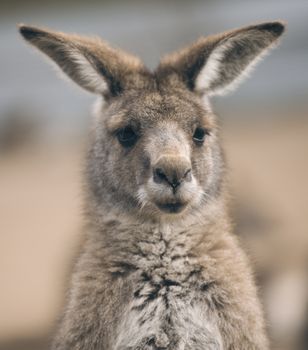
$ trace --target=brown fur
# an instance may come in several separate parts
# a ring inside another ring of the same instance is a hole
[[[104,96],[105,103],[100,109],[94,123],[87,160],[85,202],[87,239],[74,272],[67,306],[53,346],[54,350],[90,350],[193,349],[266,350],[268,346],[262,312],[248,262],[234,235],[228,212],[228,195],[224,161],[216,119],[208,102],[204,102],[204,95],[223,89],[240,76],[243,70],[270,47],[283,32],[283,26],[279,21],[247,27],[201,40],[192,46],[164,59],[154,72],[148,71],[138,59],[113,49],[99,39],[89,39],[22,26],[20,30],[23,36],[55,61],[63,71],[84,88]],[[131,137],[129,146],[124,146],[127,138]]]

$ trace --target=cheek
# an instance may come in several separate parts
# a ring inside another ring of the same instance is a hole
[[[137,185],[142,185],[146,183],[152,176],[152,172],[151,163],[150,157],[147,154],[139,152],[141,153],[137,154],[134,160],[135,175],[136,179]]]
[[[146,183],[151,175],[150,166],[150,161],[148,157],[141,152],[142,148],[137,146],[130,149],[121,148],[115,149],[109,157],[109,162],[112,166],[112,172],[108,175],[111,177],[116,177],[118,178],[112,181],[117,182],[118,188],[124,190],[128,193],[134,193],[141,186]]]
[[[213,164],[212,153],[210,148],[205,146],[200,149],[195,150],[192,157],[192,165],[193,173],[198,183],[203,187],[208,181],[211,176],[212,170],[213,172]]]
[[[112,148],[105,153],[106,156],[104,160],[102,158],[102,166],[104,170],[104,177],[106,177],[110,180],[107,180],[112,183],[116,190],[118,190],[127,192],[134,189],[136,184],[135,167],[132,156],[131,156],[129,151],[124,149],[121,145],[114,144]]]

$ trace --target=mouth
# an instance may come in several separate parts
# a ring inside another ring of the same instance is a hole
[[[179,213],[183,211],[186,208],[187,204],[188,203],[177,202],[173,202],[175,203],[156,203],[157,207],[162,211],[166,213],[173,214]]]

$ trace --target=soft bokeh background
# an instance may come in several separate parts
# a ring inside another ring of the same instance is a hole
[[[61,309],[70,268],[81,238],[81,172],[85,138],[90,120],[90,106],[95,97],[60,80],[38,54],[23,43],[16,30],[16,23],[36,24],[64,31],[99,35],[114,44],[141,56],[152,69],[161,55],[188,43],[201,36],[261,21],[284,18],[288,23],[288,30],[280,46],[258,66],[252,77],[233,94],[213,101],[215,109],[221,117],[226,151],[229,161],[234,199],[233,210],[237,231],[254,263],[274,349],[285,350],[308,349],[308,185],[308,0],[272,0],[250,1],[246,0],[178,1],[56,1],[48,2],[12,0],[0,3],[0,265],[0,350],[47,350],[48,338]]]

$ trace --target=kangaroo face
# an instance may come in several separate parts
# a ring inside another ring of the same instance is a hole
[[[268,50],[273,47],[284,30],[284,25],[280,22],[269,22],[250,26],[201,39],[192,45],[162,59],[157,69],[153,72],[149,71],[138,58],[111,47],[101,40],[54,32],[21,25],[20,30],[24,38],[54,60],[58,65],[71,79],[84,88],[101,96],[105,102],[99,113],[95,123],[87,167],[88,194],[92,196],[94,207],[117,208],[122,212],[136,211],[156,219],[166,215],[174,217],[202,208],[219,194],[224,166],[218,139],[215,121],[208,104],[202,103],[205,97],[224,93],[235,87]]]
[[[120,103],[107,107],[101,115],[98,121],[100,125],[98,129],[103,135],[98,135],[97,140],[104,140],[99,152],[104,154],[100,171],[105,179],[111,173],[109,186],[118,192],[119,197],[131,198],[133,203],[143,210],[150,211],[155,214],[163,213],[168,214],[182,213],[186,209],[198,206],[205,200],[214,181],[219,182],[219,178],[214,179],[214,169],[220,167],[214,163],[220,161],[216,133],[217,133],[213,115],[207,107],[202,105],[201,100],[188,91],[183,90],[173,91],[171,86],[165,85],[160,90],[138,91],[122,96]]]

